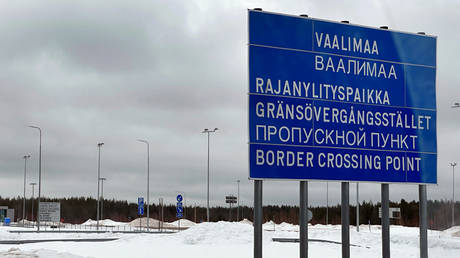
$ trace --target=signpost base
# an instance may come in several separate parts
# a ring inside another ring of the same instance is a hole
[[[390,239],[389,218],[389,184],[381,184],[381,209],[382,217],[381,215],[382,235],[382,257],[385,258],[390,258]]]
[[[427,236],[427,200],[426,185],[419,185],[419,201],[420,203],[419,208],[420,226],[419,224],[420,232],[420,258],[426,258],[428,257]]]
[[[300,258],[308,258],[308,220],[307,216],[308,200],[308,181],[300,181],[300,216],[299,220],[300,230]]]
[[[341,213],[342,235],[342,258],[349,258],[350,256],[350,247],[349,234],[350,236],[349,229],[349,182],[342,182],[341,185]]]
[[[262,207],[262,191],[263,181],[261,180],[254,180],[254,224],[253,222],[254,230],[254,258],[262,258],[262,218],[263,214]]]

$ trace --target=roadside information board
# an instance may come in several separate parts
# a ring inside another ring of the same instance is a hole
[[[40,222],[60,222],[60,203],[58,202],[40,202],[40,212],[39,216]]]
[[[340,181],[390,182],[433,184],[437,183],[436,98],[435,90],[436,72],[436,37],[411,33],[407,33],[315,19],[250,10],[249,15],[249,147],[250,179],[335,180]]]

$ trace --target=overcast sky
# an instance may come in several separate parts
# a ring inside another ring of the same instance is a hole
[[[28,164],[27,184],[38,181],[38,131],[25,126],[36,125],[43,129],[42,195],[49,197],[97,196],[97,142],[104,142],[101,152],[101,176],[107,178],[104,187],[104,197],[133,201],[146,194],[146,146],[135,139],[144,139],[150,142],[151,201],[157,202],[160,196],[171,204],[179,191],[185,194],[187,204],[205,205],[206,196],[207,137],[200,132],[205,128],[219,127],[219,131],[211,136],[211,205],[224,205],[224,196],[237,191],[236,179],[241,180],[241,202],[252,206],[253,182],[248,180],[247,77],[247,9],[257,7],[270,11],[291,14],[307,14],[312,17],[337,21],[348,20],[352,23],[376,27],[387,25],[391,29],[412,32],[422,31],[438,36],[437,59],[438,185],[428,187],[428,199],[450,199],[452,195],[452,172],[448,162],[460,160],[460,109],[450,109],[452,103],[460,100],[460,57],[458,53],[460,38],[460,2],[455,1],[259,1],[111,1],[0,1],[0,196],[6,197],[22,196],[23,184],[24,155],[31,154]],[[264,183],[264,204],[297,204],[299,183],[295,181],[270,181]],[[417,185],[390,185],[390,199],[418,199]],[[325,182],[311,182],[309,191],[310,205],[325,205]],[[379,184],[361,183],[359,199],[377,201],[381,198]],[[339,203],[340,183],[329,183],[330,202]],[[352,182],[350,200],[355,203],[355,186]],[[460,182],[460,168],[455,182]],[[459,187],[455,198],[460,199]],[[27,196],[32,194],[28,185]]]

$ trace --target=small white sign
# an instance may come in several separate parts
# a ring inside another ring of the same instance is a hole
[[[389,208],[389,218],[392,219],[398,219],[402,218],[400,216],[400,208]],[[379,218],[383,217],[382,216],[381,206],[380,208],[379,206]]]
[[[60,222],[60,203],[58,202],[40,202],[40,212],[39,217],[41,222]]]

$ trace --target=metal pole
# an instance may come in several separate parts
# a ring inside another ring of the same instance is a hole
[[[452,221],[451,226],[453,227],[455,225],[455,221],[454,218],[455,218],[454,214],[455,198],[454,200],[455,185],[454,168],[457,164],[454,162],[449,164],[452,166],[452,174],[453,178],[452,182],[453,186],[452,191]]]
[[[232,207],[231,203],[232,204],[230,201],[229,206],[229,222],[231,222],[231,205]]]
[[[103,201],[104,197],[103,192],[103,185],[104,183],[101,177],[101,206],[100,217],[102,221],[104,217],[103,216]]]
[[[23,216],[22,214],[23,222],[23,226],[25,226],[25,218],[26,200],[26,172],[27,162],[27,158],[30,158],[30,155],[25,155],[24,157],[23,155],[24,161],[24,180],[23,184],[24,184],[23,207]]]
[[[360,227],[359,218],[359,205],[360,207],[359,198],[359,182],[357,182],[356,189],[356,222],[357,232],[359,232],[359,225]]]
[[[419,185],[419,198],[420,204],[419,208],[420,224],[420,258],[427,258],[428,256],[427,234],[427,200],[426,185]]]
[[[149,231],[149,217],[150,219],[149,212],[149,177],[149,142],[145,140],[138,139],[139,142],[142,142],[146,144],[147,150],[147,231]]]
[[[328,182],[326,182],[326,191],[327,189],[326,196],[326,225],[328,225]]]
[[[37,231],[40,231],[40,208],[41,190],[41,151],[42,133],[41,128],[36,126],[28,126],[39,130],[39,181],[38,200],[38,207],[37,226]]]
[[[307,258],[308,256],[308,221],[307,217],[308,197],[308,181],[300,181],[300,215],[299,219],[300,231],[300,258]]]
[[[164,202],[162,197],[161,202],[161,229],[163,232],[164,224]]]
[[[240,220],[239,216],[240,204],[240,180],[237,180],[238,189],[237,194],[237,222],[241,221]]]
[[[104,181],[107,179],[105,178],[100,178],[101,182],[101,216],[100,214],[101,219],[105,218],[103,216],[103,202],[104,198],[103,189]]]
[[[254,258],[262,258],[262,219],[263,215],[262,204],[262,195],[263,181],[261,180],[254,180],[254,236]]]
[[[209,178],[210,174],[209,170],[210,166],[210,133],[216,132],[219,129],[217,128],[213,129],[215,130],[210,130],[206,128],[205,128],[202,133],[206,133],[207,135],[207,222],[211,221],[210,220],[209,203],[209,183],[210,179]]]
[[[341,213],[342,235],[342,258],[349,258],[350,256],[350,244],[349,239],[350,237],[349,228],[349,184],[348,182],[342,182],[341,185]]]
[[[382,231],[382,257],[385,258],[389,258],[390,256],[390,238],[389,217],[389,184],[381,184],[381,211],[382,215],[381,219]]]
[[[149,181],[150,183],[149,174],[149,156],[150,158],[149,151],[149,144],[147,141],[147,232],[149,232],[149,218],[150,220],[149,211],[150,210],[149,207],[150,206],[149,199]]]
[[[158,209],[159,207],[158,214],[158,230],[160,233],[161,218],[161,198],[159,198],[159,204]]]
[[[32,205],[31,212],[32,210],[31,217],[31,221],[35,220],[34,219],[34,214],[33,216],[34,212],[34,185],[35,187],[36,183],[30,183],[30,184],[32,187],[32,203],[31,207]]]
[[[100,210],[100,152],[101,146],[105,143],[98,143],[98,167],[97,184],[97,220],[97,230],[99,230],[99,226]]]
[[[209,205],[209,170],[210,148],[210,135],[208,130],[207,137],[207,172],[207,222],[211,221],[210,220]]]

